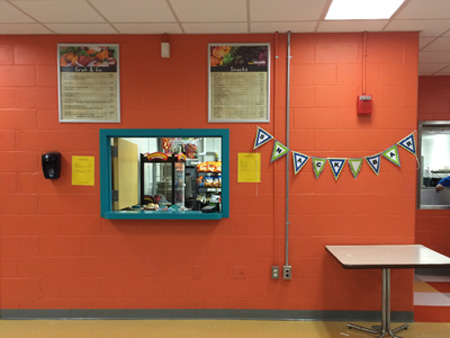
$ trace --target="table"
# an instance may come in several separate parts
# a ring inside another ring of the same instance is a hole
[[[381,326],[379,329],[367,328],[351,323],[346,324],[348,327],[357,329],[374,334],[379,334],[378,338],[384,337],[388,335],[395,338],[400,338],[395,333],[408,327],[408,324],[404,324],[397,328],[391,330],[390,291],[390,269],[395,268],[423,268],[450,267],[450,258],[445,256],[422,245],[409,245],[402,244],[398,245],[327,245],[326,248],[341,264],[345,269],[368,269],[373,268],[382,269],[382,309]]]

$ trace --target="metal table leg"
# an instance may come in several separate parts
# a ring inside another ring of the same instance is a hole
[[[386,268],[382,268],[382,300],[381,327],[378,329],[372,329],[361,326],[351,323],[347,323],[347,327],[357,329],[366,332],[374,334],[380,334],[375,338],[382,338],[386,336],[386,334],[394,338],[402,338],[395,335],[395,333],[408,327],[408,324],[404,324],[397,328],[391,329],[390,293],[390,269]]]
[[[394,338],[402,338],[400,337],[395,335],[395,333],[402,330],[407,328],[410,324],[404,324],[394,329],[391,329],[391,320],[390,299],[390,269],[383,269],[383,286],[386,290],[386,329],[389,335]]]

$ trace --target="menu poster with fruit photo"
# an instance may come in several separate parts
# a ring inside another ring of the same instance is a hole
[[[251,43],[243,44],[208,44],[209,94],[208,110],[208,122],[231,122],[270,122],[269,106],[270,62],[270,44]]]
[[[119,45],[82,44],[58,44],[59,122],[89,122],[116,123],[120,122],[119,67]]]

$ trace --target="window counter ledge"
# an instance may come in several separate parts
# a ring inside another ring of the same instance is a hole
[[[199,211],[168,212],[164,211],[163,212],[157,211],[113,211],[109,212],[106,212],[104,218],[107,219],[125,219],[130,220],[135,219],[139,220],[146,219],[157,219],[161,220],[164,219],[197,220],[218,220],[223,218],[222,213],[203,213]]]

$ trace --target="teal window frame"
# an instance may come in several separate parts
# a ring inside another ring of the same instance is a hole
[[[216,220],[229,217],[229,165],[230,161],[229,146],[229,129],[99,129],[100,155],[100,181],[101,217],[108,219],[125,219],[129,220],[134,219],[161,219],[184,220]],[[112,175],[111,138],[129,138],[140,137],[144,138],[169,137],[220,137],[222,140],[221,144],[222,164],[222,208],[220,212],[212,213],[203,213],[199,211],[162,212],[148,211],[114,211],[112,201]]]

